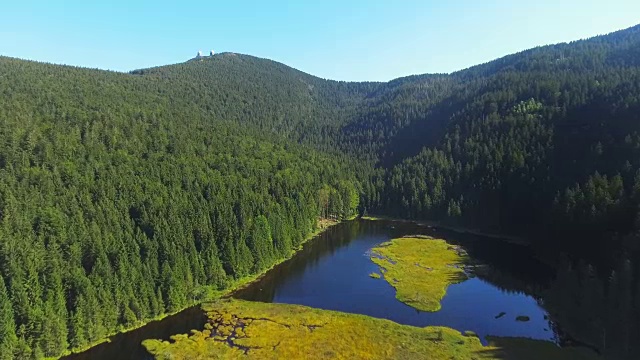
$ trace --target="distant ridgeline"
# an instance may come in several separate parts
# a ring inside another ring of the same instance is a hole
[[[577,251],[585,247],[639,249],[640,207],[640,26],[583,41],[536,48],[447,75],[415,75],[383,83],[353,83],[320,79],[273,61],[232,53],[197,58],[181,64],[134,71],[127,74],[46,64],[0,57],[0,359],[58,356],[68,349],[81,349],[113,332],[185,307],[235,280],[263,270],[289,254],[314,230],[318,217],[345,219],[362,212],[429,220],[486,231],[525,236],[535,243],[548,239],[551,245]]]

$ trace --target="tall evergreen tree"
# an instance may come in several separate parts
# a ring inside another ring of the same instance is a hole
[[[12,359],[17,346],[17,337],[15,331],[15,325],[12,306],[11,302],[8,296],[4,282],[4,280],[0,274],[0,359],[4,360],[8,360]]]

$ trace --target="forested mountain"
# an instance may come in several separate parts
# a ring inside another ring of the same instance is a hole
[[[605,232],[628,233],[636,231],[640,193],[640,61],[637,55],[640,50],[640,26],[584,41],[537,48],[442,77],[419,77],[394,92],[393,100],[380,105],[391,115],[361,118],[356,123],[360,134],[370,134],[371,121],[383,129],[378,136],[363,136],[380,146],[381,159],[388,168],[376,196],[367,196],[372,211],[419,219],[437,219],[481,229],[528,235],[571,232],[574,236],[562,238],[566,240],[581,238],[576,232],[598,236]],[[440,96],[428,93],[435,87]]]
[[[203,57],[179,64],[133,71],[132,74],[139,75],[145,80],[171,84],[166,93],[169,97],[186,100],[197,108],[208,118],[232,120],[244,125],[256,126],[260,130],[286,137],[295,141],[312,144],[325,150],[338,146],[336,142],[341,127],[357,105],[375,89],[379,87],[381,83],[355,83],[326,80],[318,78],[273,61],[232,53],[223,53],[212,57]]]
[[[0,351],[0,358],[23,358],[59,355],[68,348],[80,348],[110,333],[164,313],[179,310],[203,295],[207,288],[222,289],[232,280],[260,271],[289,254],[315,228],[318,215],[345,219],[356,213],[360,189],[348,162],[229,121],[209,121],[208,112],[192,104],[196,91],[178,96],[174,84],[129,75],[41,64],[0,58],[0,184]]]
[[[231,53],[189,60],[185,63],[132,71],[128,74],[53,65],[0,57],[0,349],[0,358],[56,356],[68,349],[79,349],[114,331],[181,308],[203,296],[207,290],[225,288],[231,281],[264,269],[290,253],[315,228],[318,217],[347,218],[363,212],[434,221],[546,240],[552,245],[638,247],[640,192],[640,26],[578,42],[536,48],[451,74],[417,75],[382,83],[348,83],[321,79],[272,61]]]

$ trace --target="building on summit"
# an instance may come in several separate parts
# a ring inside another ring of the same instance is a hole
[[[196,57],[193,59],[197,59],[202,60],[206,57],[203,54],[202,50],[198,51]],[[209,54],[209,57],[213,57],[215,55],[215,51],[213,50],[211,50]]]

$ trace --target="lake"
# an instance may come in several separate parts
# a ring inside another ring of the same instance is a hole
[[[531,288],[542,286],[551,280],[553,272],[534,258],[526,247],[511,244],[498,240],[473,236],[466,236],[408,223],[360,220],[338,225],[330,229],[308,245],[294,258],[271,271],[258,281],[234,293],[233,297],[246,300],[306,305],[317,308],[360,314],[392,320],[398,323],[422,327],[430,325],[447,326],[461,331],[470,330],[476,332],[482,340],[485,335],[512,336],[558,341],[547,313],[534,297],[518,287],[525,284]],[[379,271],[379,267],[369,259],[369,250],[381,243],[400,236],[422,234],[445,238],[452,243],[462,245],[473,259],[479,263],[477,274],[471,273],[470,279],[458,284],[450,285],[442,302],[442,310],[435,312],[421,312],[395,299],[395,289],[384,280],[370,278],[369,273]],[[498,273],[508,273],[517,279],[509,281],[515,286],[490,280]],[[515,318],[521,315],[530,317],[529,322],[518,322]]]
[[[521,337],[545,340],[561,344],[568,339],[559,323],[555,323],[542,304],[540,293],[554,280],[555,270],[537,259],[528,247],[486,237],[458,233],[408,222],[355,220],[336,225],[309,242],[291,259],[279,265],[257,281],[231,295],[236,298],[254,301],[297,304],[388,319],[403,324],[418,326],[436,325],[449,327],[462,331],[475,331],[483,342],[486,335]],[[369,258],[370,249],[393,238],[416,234],[430,235],[464,247],[476,265],[469,270],[469,279],[449,287],[442,301],[442,310],[435,312],[421,312],[395,299],[395,289],[384,280],[371,278],[369,274],[380,269]],[[149,359],[140,342],[147,338],[169,339],[171,334],[186,333],[195,328],[202,329],[205,320],[202,312],[196,307],[150,324],[132,332],[113,336],[112,342],[99,345],[85,352],[66,357],[65,359]],[[528,316],[529,321],[516,321],[516,316]]]

